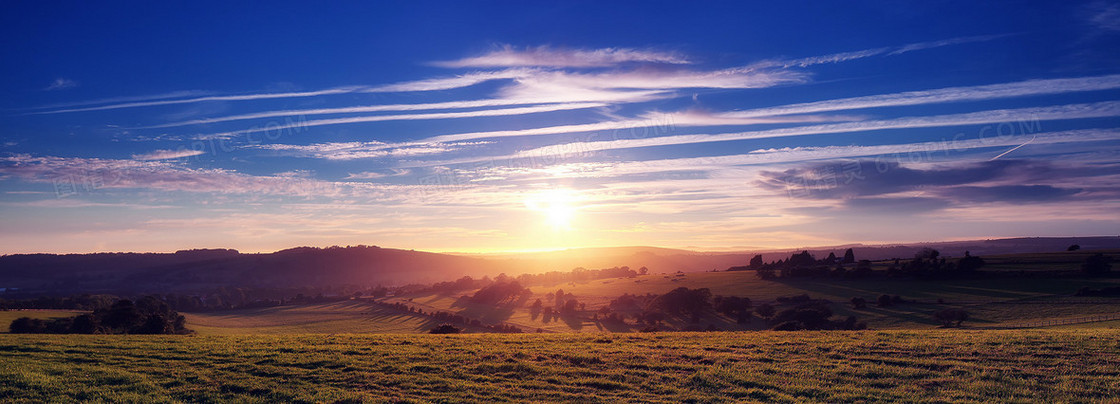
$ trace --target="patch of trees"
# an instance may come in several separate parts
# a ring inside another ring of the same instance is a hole
[[[823,277],[848,278],[859,278],[873,274],[870,261],[865,260],[857,262],[853,250],[850,248],[845,251],[843,258],[839,257],[834,253],[830,253],[825,259],[816,260],[808,250],[793,254],[787,259],[763,264],[761,255],[756,255],[751,261],[750,267],[730,267],[728,271],[745,270],[750,269],[756,271],[756,275],[759,279],[770,280],[781,278]]]
[[[431,334],[457,334],[461,332],[461,329],[450,324],[443,324],[433,328],[428,332]]]
[[[770,321],[775,324],[771,330],[782,331],[815,330],[855,330],[866,329],[866,324],[858,321],[857,317],[849,316],[843,319],[833,319],[833,313],[826,304],[812,302],[789,309],[783,310],[775,315]]]
[[[515,302],[524,295],[531,294],[529,290],[525,288],[517,281],[503,282],[495,283],[480,289],[471,296],[470,300],[476,303],[494,305],[510,304]]]
[[[887,307],[899,304],[910,303],[910,300],[905,299],[898,295],[890,295],[884,294],[879,296],[876,302],[879,307]]]
[[[650,301],[646,308],[647,311],[658,311],[672,315],[683,314],[695,317],[700,315],[705,311],[711,309],[711,300],[712,294],[708,288],[691,289],[684,287],[680,287],[659,296]]]
[[[968,320],[969,316],[969,313],[962,309],[950,308],[937,311],[933,315],[936,320],[941,321],[944,327],[951,327],[953,326],[960,327],[964,321]]]
[[[192,332],[184,327],[185,319],[164,302],[154,297],[149,296],[136,301],[122,299],[105,308],[98,309],[89,314],[84,314],[73,317],[46,320],[23,317],[14,320],[9,327],[11,333],[64,333],[87,334],[184,334]]]
[[[733,296],[715,296],[713,300],[715,310],[720,313],[731,318],[735,318],[738,324],[746,324],[750,322],[752,315],[752,302],[749,298]]]
[[[936,278],[940,279],[969,277],[974,275],[977,271],[985,265],[984,259],[973,255],[967,250],[964,257],[954,262],[942,256],[939,251],[927,247],[916,253],[913,259],[903,264],[898,259],[888,268],[887,276],[910,276],[924,278]]]

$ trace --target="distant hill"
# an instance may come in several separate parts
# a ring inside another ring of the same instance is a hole
[[[208,290],[223,286],[289,288],[346,285],[368,286],[436,282],[469,274],[490,275],[513,271],[505,263],[452,255],[374,247],[326,248],[301,247],[264,254],[243,254],[233,250],[190,250],[173,253],[138,253],[54,254],[20,254],[0,257],[0,288],[15,288],[23,294],[32,293],[62,294],[79,293],[163,293]]]
[[[469,275],[477,278],[505,273],[511,275],[552,271],[567,271],[577,267],[596,269],[618,266],[647,267],[651,273],[724,270],[732,266],[746,265],[755,254],[762,254],[765,262],[788,258],[792,253],[806,250],[821,259],[831,253],[842,256],[846,248],[853,248],[857,259],[909,258],[924,247],[936,248],[945,256],[962,256],[966,250],[975,255],[1064,251],[1070,244],[1079,244],[1084,250],[1120,248],[1120,237],[1069,237],[1065,238],[1023,238],[959,241],[870,246],[862,245],[726,252],[703,252],[653,247],[610,247],[527,253],[481,254],[444,254],[366,246],[321,248],[299,247],[270,253],[246,254],[227,249],[189,250],[167,253],[22,254],[0,256],[0,289],[16,288],[21,294],[126,293],[161,293],[209,290],[222,286],[288,288],[348,285],[368,286],[447,281]]]

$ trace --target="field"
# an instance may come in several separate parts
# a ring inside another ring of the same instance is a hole
[[[655,334],[395,335],[183,336],[0,336],[0,400],[7,402],[128,401],[161,402],[188,401],[292,402],[464,401],[685,402],[760,401],[790,402],[919,401],[977,400],[1006,402],[1111,401],[1120,394],[1120,331],[931,331],[659,333]]]
[[[1120,318],[1120,298],[1075,297],[1074,292],[1083,287],[1100,288],[1120,285],[1120,278],[1062,277],[1058,278],[1012,277],[936,281],[876,278],[856,280],[828,279],[761,280],[751,271],[659,274],[531,287],[532,296],[516,304],[497,307],[472,303],[460,298],[475,291],[463,290],[452,293],[419,293],[396,296],[386,299],[429,312],[437,311],[452,312],[489,323],[504,323],[517,326],[526,331],[563,332],[627,332],[640,330],[639,326],[596,321],[592,313],[622,294],[660,294],[681,287],[710,289],[714,295],[749,297],[755,304],[774,303],[778,297],[804,294],[831,302],[829,306],[837,316],[855,316],[875,330],[932,329],[940,325],[930,314],[944,308],[963,308],[972,315],[966,326],[973,329],[992,329],[1049,327],[1046,321],[1075,322],[1092,317]],[[374,305],[367,299],[350,301],[204,313],[186,313],[189,327],[202,335],[324,333],[423,333],[440,323],[426,316]],[[1080,252],[1064,253],[1022,254],[987,257],[994,271],[1044,271],[1070,267],[1089,254]],[[547,294],[562,289],[587,306],[580,315],[546,322],[539,316],[532,316],[528,306],[535,298],[548,302]],[[770,325],[757,317],[744,326],[725,316],[710,313],[698,324],[703,328],[712,325],[724,330],[764,330]],[[855,309],[847,302],[853,297],[861,297],[872,303],[882,294],[902,296],[908,303],[882,307],[871,304],[862,309]],[[1069,328],[1116,327],[1116,320],[1059,326]],[[683,319],[668,319],[667,325],[680,330],[690,325]]]
[[[426,317],[377,307],[361,301],[344,301],[318,304],[214,312],[208,313],[184,313],[189,328],[202,335],[261,334],[265,335],[315,333],[416,333],[425,332],[439,324]]]
[[[609,279],[531,288],[534,294],[528,301],[539,298],[546,301],[545,295],[558,289],[572,294],[591,311],[606,305],[621,294],[661,294],[678,287],[709,288],[714,295],[749,297],[754,303],[773,302],[779,297],[807,294],[813,298],[829,300],[831,309],[839,316],[855,315],[874,329],[927,329],[939,326],[930,314],[945,307],[959,307],[968,310],[973,318],[968,325],[983,328],[1004,328],[1045,320],[1082,318],[1088,316],[1120,314],[1119,298],[1082,298],[1072,296],[1081,287],[1097,288],[1120,285],[1120,279],[1058,278],[1054,279],[1010,278],[929,281],[876,279],[864,280],[759,280],[752,271],[648,275],[630,279]],[[459,297],[472,291],[453,294],[428,293],[400,296],[390,300],[429,310],[450,311],[489,321],[500,321],[520,326],[527,330],[541,329],[554,332],[593,332],[634,330],[594,321],[589,313],[576,320],[544,322],[531,316],[526,304],[497,308],[466,302]],[[873,303],[864,309],[854,309],[847,302],[853,297],[862,297],[872,303],[881,294],[900,295],[911,303],[876,308]],[[757,319],[745,326],[738,325],[731,319],[713,315],[704,318],[701,325],[712,324],[727,330],[745,330],[766,328],[765,322]],[[682,327],[688,325],[678,322],[671,325]]]

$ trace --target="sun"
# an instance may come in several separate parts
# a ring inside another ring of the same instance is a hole
[[[537,212],[543,216],[546,222],[553,230],[560,231],[567,231],[572,229],[572,223],[577,209],[575,204],[576,200],[574,191],[566,189],[551,189],[531,194],[525,201],[525,206],[532,210]]]

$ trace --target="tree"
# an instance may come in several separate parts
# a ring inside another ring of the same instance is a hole
[[[928,247],[926,247],[921,250],[915,254],[915,258],[923,260],[926,259],[936,259],[940,256],[940,252],[938,250]]]
[[[965,257],[959,260],[957,267],[960,271],[969,272],[975,271],[979,269],[985,265],[984,260],[979,257],[971,255],[969,251],[965,251]]]
[[[838,262],[838,258],[836,256],[834,252],[830,252],[828,256],[825,258],[824,263],[830,265]]]
[[[1081,248],[1079,244],[1072,244],[1067,249],[1067,251],[1073,252],[1071,251],[1077,251]]]
[[[891,305],[892,304],[892,300],[891,296],[884,294],[878,298],[877,302],[878,306],[882,307],[886,307]]]
[[[1101,252],[1088,257],[1081,267],[1084,273],[1090,275],[1099,275],[1106,274],[1111,271],[1111,265],[1112,257],[1103,255]]]
[[[763,268],[756,271],[756,275],[759,279],[766,280],[772,280],[777,278],[776,274],[774,270],[769,268]]]
[[[853,297],[850,302],[853,306],[853,308],[857,309],[861,309],[866,308],[866,299],[865,299],[861,297]]]
[[[757,254],[751,259],[749,264],[750,268],[758,269],[758,268],[762,267],[763,263],[763,258],[761,254]]]
[[[966,321],[969,317],[969,313],[962,309],[954,309],[950,308],[941,310],[934,313],[934,318],[942,322],[944,327],[950,327],[954,325],[959,328],[965,320]]]
[[[644,266],[641,266],[638,271],[639,275],[647,275],[648,273],[648,268]]]
[[[769,304],[764,303],[755,308],[755,313],[764,318],[768,318],[774,315],[775,311],[774,307]]]
[[[851,264],[856,262],[853,249],[852,248],[848,248],[845,252],[841,263],[844,264]]]

